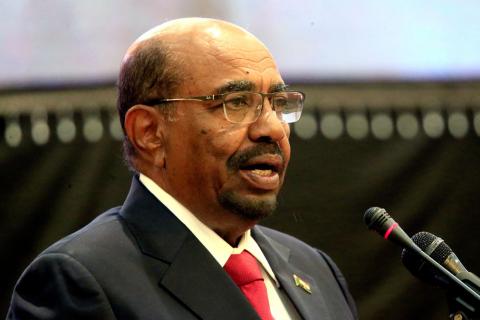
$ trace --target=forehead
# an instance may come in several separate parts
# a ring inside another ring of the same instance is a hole
[[[264,45],[250,34],[234,31],[215,28],[207,32],[201,32],[175,43],[176,51],[184,68],[187,79],[184,85],[191,93],[204,94],[208,86],[209,93],[227,90],[231,84],[249,86],[248,90],[269,91],[272,86],[277,86],[283,82],[273,57]],[[201,88],[201,92],[194,92]]]

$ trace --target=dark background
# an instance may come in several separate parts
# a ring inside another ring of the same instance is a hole
[[[324,97],[343,98],[357,101],[357,107],[344,106],[340,98],[334,109],[345,119],[353,112],[361,112],[370,121],[375,112],[383,112],[394,120],[406,109],[418,118],[420,129],[413,139],[402,138],[396,131],[386,140],[376,138],[371,132],[363,139],[354,139],[345,132],[337,139],[327,139],[319,130],[309,139],[298,137],[294,126],[291,137],[292,157],[278,211],[262,223],[293,235],[330,254],[346,276],[360,312],[361,319],[446,319],[448,314],[444,291],[422,283],[409,274],[400,261],[401,249],[367,229],[361,220],[367,207],[378,206],[386,208],[410,235],[425,230],[443,238],[457,254],[468,269],[479,275],[480,267],[478,232],[480,207],[478,199],[478,183],[480,179],[480,139],[474,128],[477,105],[469,103],[458,105],[450,102],[466,84],[442,85],[436,97],[441,102],[435,106],[446,120],[451,109],[459,110],[467,115],[470,127],[466,136],[456,139],[446,129],[439,138],[426,136],[421,125],[426,106],[422,97],[402,106],[393,99],[383,103],[364,103],[359,92],[372,90],[372,86],[337,86],[317,84],[305,88],[310,99],[305,111],[319,122],[332,105]],[[69,143],[61,143],[55,135],[58,109],[52,101],[65,102],[64,89],[45,93],[54,98],[41,100],[43,90],[31,91],[0,92],[0,266],[0,314],[5,314],[12,289],[21,272],[36,255],[53,242],[85,224],[106,209],[121,204],[130,185],[131,175],[123,163],[120,142],[108,135],[107,128],[99,142],[88,142],[81,134],[85,106],[75,101],[73,118],[78,129],[75,139]],[[32,112],[42,104],[48,111],[48,124],[52,129],[48,143],[38,146],[30,138]],[[24,110],[16,115],[24,133],[21,144],[16,147],[9,146],[3,136],[10,116],[6,111],[13,101],[20,100],[18,110]],[[406,98],[424,84],[400,85],[382,84],[375,87],[374,97],[384,97],[386,92],[404,90]],[[107,127],[114,103],[112,98],[109,104],[99,103],[98,108],[103,124]],[[90,104],[95,95],[87,90],[86,95]],[[326,87],[330,88],[319,99],[317,93]]]

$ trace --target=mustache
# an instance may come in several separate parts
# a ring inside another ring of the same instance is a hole
[[[264,143],[257,144],[244,150],[237,152],[230,157],[227,161],[227,168],[235,171],[240,169],[244,165],[252,158],[262,155],[267,154],[272,154],[279,155],[284,162],[284,155],[278,144],[274,143],[270,143],[262,142]]]

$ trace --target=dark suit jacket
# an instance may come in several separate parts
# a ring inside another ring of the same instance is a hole
[[[123,206],[105,212],[85,227],[54,244],[35,259],[22,275],[14,291],[7,319],[172,319],[234,319],[243,320],[259,319],[249,303],[222,268],[189,230],[135,178],[128,196]],[[321,252],[290,236],[264,227],[257,226],[252,229],[252,234],[264,253],[285,292],[304,319],[353,319],[357,317],[354,303],[348,291],[344,278],[331,259]],[[311,285],[311,294],[294,284],[293,273]]]

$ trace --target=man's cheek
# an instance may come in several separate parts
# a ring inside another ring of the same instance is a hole
[[[290,155],[290,149],[291,151],[289,138],[290,137],[286,136],[284,138],[279,141],[279,146],[284,154],[285,157],[289,159]]]
[[[284,128],[286,137],[289,138],[290,136],[290,125],[286,123],[285,125],[284,123]]]
[[[232,156],[235,152],[239,150],[242,143],[246,137],[246,135],[242,135],[240,131],[234,130],[235,131],[227,130],[221,130],[210,136],[210,139],[207,140],[208,145],[214,155],[218,157],[228,157]]]

